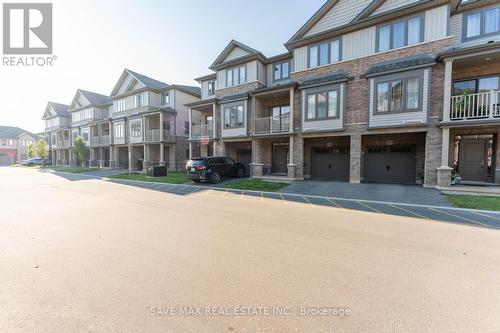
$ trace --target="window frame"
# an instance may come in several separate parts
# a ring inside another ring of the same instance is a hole
[[[245,126],[246,121],[245,116],[245,107],[244,103],[240,103],[238,104],[226,105],[222,107],[222,127],[224,130],[228,130],[240,128],[244,128]],[[229,111],[233,110],[238,111],[238,107],[242,107],[242,121],[241,125],[233,126],[226,126],[226,109],[232,109]]]
[[[243,65],[236,66],[229,68],[225,70],[226,82],[226,87],[232,87],[244,84],[248,82],[247,69],[247,64],[243,64]],[[241,68],[244,68],[245,75],[245,79],[244,82],[241,82]],[[238,81],[236,84],[234,80],[235,78],[235,70],[237,70],[237,77]],[[231,71],[231,85],[229,85],[229,79],[228,81],[229,74]]]
[[[143,124],[142,119],[131,119],[130,122],[130,137],[137,138],[142,138],[143,134]],[[135,124],[138,124],[140,128],[138,131],[133,128]],[[138,133],[141,135],[133,135],[136,134]]]
[[[121,123],[114,123],[113,126],[113,138],[116,139],[124,139],[125,137],[125,123],[123,122],[119,122]],[[117,136],[117,134],[121,134],[121,136]],[[116,130],[119,128],[121,130]]]
[[[135,108],[138,108],[143,106],[143,95],[141,94],[137,94],[139,95],[135,95],[134,98]]]
[[[417,45],[424,42],[425,34],[425,16],[422,12],[421,14],[409,16],[409,17],[402,18],[381,24],[376,26],[376,53],[385,52],[398,49],[405,47]],[[419,42],[412,44],[408,44],[409,25],[408,22],[416,18],[420,18],[420,35]],[[402,22],[404,23],[404,45],[400,47],[394,48],[394,25]],[[380,29],[389,26],[389,48],[386,50],[380,50]]]
[[[215,91],[217,88],[217,80],[215,79],[211,79],[213,80],[208,80],[207,87],[207,94],[208,96],[212,96],[215,95]]]
[[[462,16],[462,42],[464,42],[496,35],[500,35],[500,21],[499,23],[499,30],[495,32],[485,34],[485,25],[486,21],[485,19],[487,11],[496,9],[500,11],[500,6],[495,6],[497,7],[483,8],[466,12]],[[480,13],[480,32],[478,36],[467,37],[467,27],[468,17],[472,15]],[[500,14],[498,19],[500,20]]]
[[[342,61],[342,36],[337,37],[322,41],[314,44],[308,45],[307,52],[307,67],[308,69],[320,67],[338,63]],[[320,45],[322,45],[326,43],[328,47],[327,52],[327,63],[320,66]],[[335,40],[339,42],[339,50],[338,61],[332,63],[332,44]],[[311,49],[317,46],[317,50],[316,57],[317,57],[315,66],[311,67]]]
[[[162,105],[169,105],[170,103],[170,92],[162,92],[161,95],[161,101]]]
[[[424,70],[416,72],[411,72],[374,78],[374,86],[372,100],[373,98],[373,115],[380,115],[397,114],[415,112],[421,112],[423,109],[424,83]],[[418,103],[418,107],[413,109],[407,109],[407,81],[415,78],[419,79],[418,86],[419,90]],[[395,111],[391,110],[391,100],[392,82],[395,81],[402,81],[402,109]],[[378,111],[378,85],[383,83],[388,83],[388,92],[387,111]]]
[[[305,92],[305,100],[304,107],[305,105],[304,114],[304,122],[311,122],[329,120],[339,119],[342,106],[341,103],[341,85],[338,86],[330,87],[323,89],[314,89]],[[326,112],[326,117],[318,118],[318,109],[316,106],[318,103],[318,95],[324,93],[326,94],[326,101],[325,103],[327,107]],[[329,112],[329,93],[334,91],[338,92],[337,93],[337,99],[336,116],[328,116]],[[310,95],[315,95],[315,103],[314,118],[308,118],[309,105],[308,100]]]
[[[286,60],[278,62],[272,64],[272,81],[275,82],[286,80],[290,79],[290,69],[291,63],[289,59]],[[275,76],[275,68],[276,66],[280,66],[280,78],[276,79]],[[283,76],[283,64],[286,64],[284,63],[288,64],[288,72],[286,77]]]

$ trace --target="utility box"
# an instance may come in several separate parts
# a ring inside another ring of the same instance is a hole
[[[148,166],[146,169],[146,173],[148,176],[155,177],[167,176],[167,167],[165,166]]]

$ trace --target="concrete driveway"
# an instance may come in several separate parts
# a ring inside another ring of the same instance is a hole
[[[305,181],[296,181],[280,191],[282,193],[292,193],[349,199],[379,201],[387,202],[450,207],[452,206],[438,190],[426,188],[415,185],[387,184],[380,184],[368,183],[354,184],[343,182],[321,181],[307,180]]]

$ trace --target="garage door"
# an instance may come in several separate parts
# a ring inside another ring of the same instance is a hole
[[[12,158],[6,154],[0,154],[0,166],[8,166],[12,164]]]
[[[349,181],[349,156],[347,147],[340,148],[312,148],[311,171],[311,177],[319,179],[326,179],[340,181]]]
[[[371,147],[367,148],[365,168],[365,181],[368,182],[406,183],[415,183],[415,148],[410,146],[408,147]]]

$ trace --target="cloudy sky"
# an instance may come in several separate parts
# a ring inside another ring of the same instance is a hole
[[[0,125],[18,126],[32,132],[41,132],[45,128],[41,118],[47,101],[69,104],[78,88],[109,95],[123,69],[127,68],[168,83],[197,85],[193,78],[210,73],[208,67],[232,38],[261,51],[267,56],[275,55],[286,51],[283,45],[326,0],[224,0],[208,1],[200,0],[166,1],[84,0],[78,1],[54,0],[53,4],[54,26],[54,54],[58,57],[52,67],[8,67],[0,65],[0,94],[2,102],[0,109]]]

